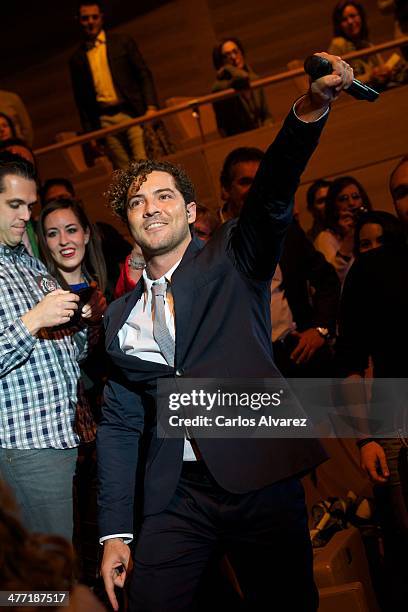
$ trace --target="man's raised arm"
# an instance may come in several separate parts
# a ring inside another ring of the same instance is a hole
[[[271,279],[280,256],[284,235],[292,217],[294,196],[303,172],[318,143],[320,135],[325,123],[331,103],[339,96],[342,90],[350,86],[353,79],[353,72],[350,66],[339,57],[321,53],[332,65],[334,72],[311,83],[308,92],[295,103],[276,138],[265,154],[243,208],[232,241],[233,252],[237,267],[249,277],[267,281]]]

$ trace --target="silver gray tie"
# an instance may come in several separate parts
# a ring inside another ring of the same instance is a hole
[[[153,329],[153,335],[159,347],[161,352],[169,366],[174,367],[175,342],[171,336],[166,323],[165,312],[165,306],[167,286],[167,282],[163,283],[153,283],[152,290],[154,310]]]

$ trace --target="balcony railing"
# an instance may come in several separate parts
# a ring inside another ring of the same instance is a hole
[[[149,116],[141,116],[122,123],[118,126],[101,129],[81,135],[50,145],[36,149],[35,155],[40,156],[68,148],[75,145],[80,145],[95,139],[101,139],[109,135],[121,132],[132,126],[148,123],[190,109],[197,122],[202,143],[206,142],[200,119],[200,107],[207,104],[239,95],[235,89],[229,89],[224,91],[198,97],[167,108],[162,109]],[[382,52],[404,45],[408,45],[408,36],[396,39],[343,55],[343,59],[350,60],[360,57]],[[303,67],[261,78],[250,82],[249,87],[255,89],[279,83],[304,75]]]

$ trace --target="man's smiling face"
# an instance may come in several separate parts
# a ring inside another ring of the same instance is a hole
[[[137,179],[129,188],[127,198],[127,217],[130,230],[135,241],[142,249],[143,253],[149,257],[165,254],[177,249],[183,245],[187,245],[191,239],[189,225],[195,221],[196,213],[196,204],[192,202],[186,204],[181,193],[177,189],[174,179],[169,173],[161,171],[152,171],[140,185]]]

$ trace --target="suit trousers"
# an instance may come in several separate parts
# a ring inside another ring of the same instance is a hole
[[[202,461],[195,463],[185,462],[176,491],[168,507],[161,513],[145,517],[135,547],[134,568],[130,583],[129,612],[188,612],[198,610],[197,595],[200,589],[202,577],[210,562],[226,553],[234,571],[243,595],[243,609],[253,612],[293,610],[316,612],[318,605],[318,593],[313,581],[313,555],[308,530],[303,488],[299,480],[292,478],[246,494],[233,494],[221,488],[210,475]],[[211,612],[218,609],[215,600]],[[205,590],[212,590],[209,582]]]
[[[136,125],[121,132],[107,136],[106,140],[109,150],[112,162],[115,168],[126,169],[130,160],[146,158],[143,127],[140,125]],[[120,112],[113,115],[106,115],[102,114],[100,117],[101,127],[103,128],[116,126],[133,118],[126,113]]]

